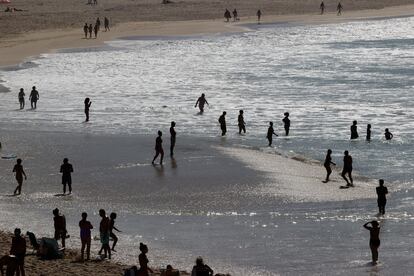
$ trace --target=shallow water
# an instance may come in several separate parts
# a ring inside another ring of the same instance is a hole
[[[404,188],[392,195],[389,213],[384,222],[380,257],[383,264],[374,268],[366,265],[369,260],[367,234],[360,226],[375,213],[375,200],[325,203],[291,203],[275,198],[258,196],[232,206],[223,195],[216,200],[226,181],[218,181],[210,197],[214,204],[170,207],[160,203],[157,192],[151,193],[145,209],[137,209],[130,201],[110,204],[114,210],[122,210],[120,220],[128,230],[123,240],[143,239],[155,246],[153,258],[160,264],[171,260],[182,268],[188,268],[196,255],[205,255],[214,266],[237,275],[310,274],[383,274],[403,275],[412,271],[412,213],[414,154],[413,139],[414,43],[414,17],[384,20],[364,21],[339,24],[302,26],[280,25],[264,26],[253,32],[223,36],[209,36],[183,39],[121,40],[109,42],[107,47],[47,54],[29,63],[26,69],[4,71],[0,73],[3,84],[13,92],[0,94],[0,120],[5,123],[2,129],[57,130],[83,133],[152,134],[161,129],[167,132],[170,120],[176,120],[178,135],[215,137],[219,135],[218,116],[226,109],[229,134],[235,144],[264,147],[268,120],[274,120],[276,133],[281,133],[283,112],[290,111],[292,121],[291,136],[273,139],[277,149],[291,155],[299,154],[322,161],[327,148],[334,149],[334,160],[340,165],[343,150],[348,149],[354,158],[354,167],[360,174],[375,178],[385,178],[389,185],[397,184]],[[41,97],[36,111],[18,111],[17,92],[23,86],[28,97],[32,84],[37,86]],[[46,195],[34,193],[30,195],[23,209],[41,214],[56,203]],[[236,133],[238,109],[244,109],[248,135],[239,138]],[[206,93],[210,105],[203,115],[198,115],[193,103],[201,93]],[[84,97],[92,98],[91,124],[82,124]],[[91,196],[74,200],[88,210],[97,210],[100,201]],[[354,119],[359,121],[360,140],[349,142],[349,127]],[[246,186],[232,186],[228,191],[242,198],[247,190],[255,189],[254,181]],[[123,168],[138,168],[146,162],[130,161],[111,165]],[[11,211],[21,203],[12,198],[5,200],[4,212]],[[364,142],[365,128],[368,123],[373,125],[371,143]],[[390,142],[384,141],[382,131],[389,127],[395,138]],[[124,240],[125,251],[121,252],[129,260],[134,257]],[[94,177],[103,177],[107,171],[98,168]],[[14,224],[4,216],[1,220],[8,225]],[[111,183],[104,183],[101,191],[106,191]],[[59,202],[64,208],[71,208],[71,204]],[[183,200],[173,195],[171,202]],[[29,210],[38,203],[40,210]],[[134,213],[133,219],[127,219],[129,213]],[[78,210],[71,209],[74,216]]]

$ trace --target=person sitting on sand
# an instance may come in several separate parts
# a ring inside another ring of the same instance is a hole
[[[385,139],[387,140],[391,140],[393,138],[393,134],[390,132],[388,128],[386,128],[385,131],[384,136],[385,134]]]
[[[222,115],[220,116],[218,120],[220,124],[220,127],[222,132],[222,136],[225,136],[227,131],[226,126],[226,122],[225,118],[226,114],[226,111],[223,111]]]
[[[380,241],[379,237],[380,229],[379,224],[378,222],[374,220],[375,221],[368,222],[363,225],[364,228],[370,231],[370,238],[369,245],[371,250],[372,256],[372,264],[376,266],[378,259],[378,249],[380,245]],[[371,226],[367,225],[371,224]]]
[[[139,248],[141,252],[141,253],[139,256],[139,262],[140,268],[138,272],[138,275],[143,276],[149,276],[149,273],[147,272],[153,273],[152,269],[148,267],[149,260],[148,259],[146,255],[148,252],[148,248],[146,244],[140,243],[140,247]]]
[[[105,31],[110,31],[109,22],[109,20],[106,16],[104,19],[104,23]]]
[[[26,240],[21,235],[21,230],[17,227],[14,231],[14,236],[12,239],[12,243],[10,251],[10,255],[14,255],[16,259],[18,267],[16,270],[16,275],[20,275],[24,276],[25,274],[24,263],[26,252],[27,247],[26,244]]]
[[[337,6],[337,14],[338,16],[342,14],[343,7],[340,1]]]
[[[239,20],[238,15],[238,13],[236,9],[234,9],[232,13],[233,13],[233,17],[234,21],[238,21]]]
[[[269,126],[267,134],[267,136],[266,136],[269,142],[268,146],[271,147],[272,145],[272,141],[273,135],[278,136],[274,131],[273,126],[273,122],[269,122]]]
[[[54,239],[57,241],[61,239],[62,243],[62,247],[64,250],[65,246],[65,242],[67,235],[66,224],[66,220],[64,215],[60,214],[59,209],[57,208],[53,210],[54,220],[54,228],[55,230],[54,235]]]
[[[25,95],[24,90],[25,89],[21,88],[19,93],[18,94],[18,98],[20,106],[20,109],[24,109],[25,105]]]
[[[285,116],[282,120],[284,124],[285,134],[287,136],[289,135],[290,125],[289,112],[285,112],[284,115]]]
[[[21,160],[20,158],[16,160],[16,163],[13,169],[13,173],[15,173],[15,177],[17,181],[18,185],[15,190],[14,193],[14,195],[20,195],[21,193],[23,181],[23,177],[24,175],[24,179],[27,180],[27,177],[24,171],[22,164],[22,158]]]
[[[385,207],[387,202],[386,195],[388,194],[388,190],[387,187],[384,186],[384,181],[385,180],[381,179],[379,181],[379,186],[377,187],[376,188],[378,208],[379,208],[379,214],[384,215],[385,213]]]
[[[86,39],[88,35],[88,29],[89,31],[88,26],[88,25],[86,22],[83,28],[84,33],[85,35],[85,39]]]
[[[171,123],[170,130],[170,157],[173,157],[174,155],[174,151],[176,140],[176,133],[175,128],[176,124],[173,120]]]
[[[196,102],[195,106],[196,108],[198,104],[198,106],[201,114],[202,113],[204,112],[204,106],[205,104],[209,105],[209,104],[206,99],[204,94],[203,92]]]
[[[92,38],[92,35],[93,27],[91,23],[88,28],[89,34],[89,38]]]
[[[191,276],[213,276],[213,271],[208,265],[204,264],[202,257],[198,257],[196,260],[196,264],[193,268],[192,271]]]
[[[104,252],[104,258],[108,258],[111,259],[111,249],[109,245],[110,235],[110,223],[109,219],[106,215],[106,214],[105,210],[101,209],[99,211],[99,216],[103,219],[101,219],[99,231],[100,231],[100,239],[102,246],[101,245],[101,250],[99,252],[99,256],[101,253],[103,249]]]
[[[351,138],[349,139],[357,139],[359,137],[357,129],[357,122],[358,121],[354,120],[352,126],[350,128],[351,134]]]
[[[90,100],[90,98],[85,98],[84,103],[84,112],[86,117],[85,122],[89,122],[89,113],[90,107],[92,103]]]
[[[116,252],[115,249],[116,243],[117,245],[118,238],[114,233],[113,231],[121,232],[123,231],[121,231],[115,227],[115,220],[117,216],[117,214],[115,213],[111,213],[110,216],[110,221],[109,226],[110,236],[113,240],[112,251]]]
[[[153,165],[155,161],[160,154],[161,156],[160,161],[160,165],[162,165],[164,154],[163,148],[162,145],[162,132],[160,131],[158,131],[158,137],[156,139],[155,151],[156,151],[155,155],[152,161],[152,163]]]
[[[224,15],[225,20],[226,18],[226,22],[229,22],[230,18],[231,20],[231,15],[229,10],[227,9],[226,8]]]
[[[262,13],[260,9],[259,9],[256,14],[256,15],[258,19],[258,24],[260,24]]]
[[[336,164],[333,162],[331,157],[332,151],[331,149],[328,149],[326,157],[324,162],[324,166],[327,172],[326,178],[324,182],[326,183],[329,182],[329,177],[332,172],[332,170],[330,166],[331,164],[335,166]]]
[[[319,14],[323,15],[325,10],[325,5],[323,1],[322,1],[320,5],[320,9],[321,13]]]
[[[346,182],[348,187],[353,186],[352,171],[353,170],[352,163],[353,161],[351,156],[350,156],[348,151],[345,151],[344,154],[343,162],[344,162],[343,170],[341,175]],[[349,182],[348,179],[346,177],[346,175],[347,173],[349,177]]]
[[[83,211],[81,221],[79,221],[80,232],[81,244],[82,244],[81,249],[81,259],[83,262],[84,258],[85,248],[86,246],[86,256],[87,256],[86,260],[90,260],[90,256],[91,238],[91,229],[93,229],[92,225],[89,221],[85,220],[87,219],[87,213]]]
[[[94,30],[95,40],[97,37],[97,33],[98,35],[99,28],[98,24],[95,24],[94,26]]]
[[[242,130],[245,134],[246,132],[245,123],[243,113],[244,115],[244,111],[243,110],[239,110],[238,120],[239,134],[241,134]]]
[[[60,168],[60,173],[62,173],[62,179],[63,191],[63,195],[67,194],[66,193],[66,185],[68,185],[69,190],[69,194],[73,193],[72,192],[72,188],[71,183],[72,185],[71,173],[73,173],[73,166],[67,161],[69,161],[68,158],[64,158],[63,163]]]
[[[33,85],[32,90],[30,94],[29,99],[31,102],[31,107],[32,109],[36,109],[37,107],[37,102],[40,98],[38,90],[37,92],[35,85],[34,87]]]
[[[371,139],[371,124],[367,124],[367,128],[366,141],[370,141]]]

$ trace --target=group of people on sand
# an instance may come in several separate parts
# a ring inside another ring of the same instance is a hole
[[[92,38],[92,33],[94,33],[94,38],[96,39],[100,30],[101,26],[101,22],[98,16],[94,25],[92,24],[85,23],[84,27],[83,28],[85,39],[87,39],[89,33],[89,38]],[[110,31],[109,23],[109,19],[106,17],[104,17],[104,24],[105,32],[108,31]]]
[[[338,2],[337,9],[336,7],[337,14],[338,16],[342,14],[343,7],[341,3],[342,2]],[[320,5],[320,13],[322,16],[325,12],[326,8],[324,1],[322,1]]]
[[[38,108],[37,107],[37,101],[40,99],[39,92],[37,91],[35,86],[33,86],[29,96],[29,100],[31,104],[31,108],[34,109]],[[24,109],[25,107],[25,96],[24,89],[22,88],[20,88],[20,90],[18,94],[18,99],[20,107],[20,109]]]
[[[233,12],[231,12],[227,9],[225,9],[224,16],[226,22],[230,22],[230,20],[232,17],[233,14],[233,21],[239,21],[240,19],[238,15],[238,13],[236,9],[233,10]],[[261,9],[257,10],[256,15],[258,19],[258,23],[260,23],[261,18],[262,14]]]
[[[96,0],[88,0],[87,5],[97,5],[98,3],[98,1]]]

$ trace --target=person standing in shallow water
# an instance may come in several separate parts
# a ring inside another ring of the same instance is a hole
[[[72,193],[72,189],[71,184],[72,184],[71,173],[73,173],[73,166],[68,162],[68,158],[64,158],[63,163],[60,168],[60,173],[62,173],[62,180],[63,190],[63,194],[66,194],[66,185],[68,185],[69,193],[70,194]]]
[[[239,110],[238,120],[239,134],[241,134],[242,130],[245,134],[246,132],[244,117],[244,112],[243,110]]]
[[[152,163],[153,165],[155,161],[160,154],[161,156],[160,160],[160,164],[161,166],[163,161],[164,155],[164,153],[162,145],[162,132],[160,131],[158,131],[158,137],[156,139],[155,151],[156,151],[155,155],[152,161]]]
[[[331,149],[328,149],[326,157],[324,162],[324,166],[327,172],[326,178],[324,182],[326,183],[329,182],[329,178],[332,172],[331,165],[331,164],[335,166],[336,164],[333,162],[331,157],[332,151]]]
[[[350,128],[351,134],[351,138],[349,139],[357,139],[359,136],[357,130],[357,122],[358,121],[354,120],[352,126]]]
[[[200,97],[198,99],[195,105],[196,108],[198,104],[198,106],[201,114],[202,113],[204,112],[204,106],[205,104],[209,105],[206,99],[205,100],[205,95],[203,92]]]
[[[285,133],[287,137],[289,135],[290,125],[289,113],[287,112],[285,112],[284,115],[285,116],[282,121],[283,121],[284,125]]]
[[[222,132],[222,136],[225,136],[227,131],[226,126],[226,122],[225,118],[226,114],[226,111],[223,111],[222,115],[220,116],[218,120],[220,124],[220,127]]]
[[[380,241],[379,237],[380,229],[379,224],[378,222],[374,220],[375,221],[368,222],[363,225],[364,228],[370,231],[370,238],[369,245],[371,250],[372,256],[372,265],[376,265],[378,261],[378,249],[380,245]],[[371,224],[371,226],[367,225]]]
[[[385,210],[386,202],[387,202],[386,195],[388,194],[388,190],[387,187],[384,186],[384,181],[385,180],[381,179],[379,181],[379,185],[380,186],[376,187],[376,192],[378,197],[377,200],[379,210],[379,214],[383,215],[385,214]]]
[[[176,140],[176,133],[175,128],[176,124],[173,120],[171,123],[170,130],[170,156],[173,157],[174,155],[174,151]]]
[[[267,138],[269,142],[268,146],[271,147],[272,145],[272,141],[273,135],[278,136],[274,131],[273,126],[273,122],[269,122],[269,126],[267,134]]]
[[[367,127],[366,141],[371,141],[371,124],[368,124]]]
[[[385,134],[385,139],[387,140],[391,140],[393,138],[393,134],[390,132],[388,128],[386,128],[385,131],[384,136]]]
[[[341,175],[346,182],[347,182],[347,186],[353,186],[352,172],[353,168],[352,163],[353,161],[351,156],[350,156],[348,151],[345,151],[344,154],[343,162],[344,162],[342,174]],[[348,174],[349,180],[346,178],[346,174]]]
[[[18,94],[18,98],[20,106],[20,109],[24,109],[25,105],[25,97],[24,99],[25,95],[24,90],[25,89],[21,88],[19,93]]]
[[[17,159],[16,164],[13,169],[13,173],[15,173],[15,177],[17,181],[18,185],[15,190],[14,193],[14,195],[20,195],[21,193],[23,181],[23,175],[26,181],[27,179],[27,177],[24,171],[22,164],[22,159],[18,158],[20,159]]]
[[[31,102],[31,107],[32,109],[36,109],[37,107],[37,102],[40,98],[38,91],[37,92],[35,85],[34,87],[33,85],[32,90],[30,94],[29,99]]]
[[[84,110],[86,118],[85,122],[89,122],[89,113],[90,107],[92,103],[90,100],[90,98],[85,98],[84,103]]]

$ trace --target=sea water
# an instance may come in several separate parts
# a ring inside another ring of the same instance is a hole
[[[175,234],[162,225],[166,220],[175,225],[168,213],[166,219],[147,215],[139,219],[153,226],[146,233],[162,240],[179,255],[177,262],[184,265],[189,248],[200,247],[215,253],[210,259],[218,267],[238,275],[310,274],[358,274],[383,272],[403,275],[412,270],[412,238],[413,217],[412,213],[414,154],[413,144],[414,40],[414,17],[320,25],[263,25],[250,32],[235,34],[178,38],[124,39],[108,42],[106,46],[89,49],[66,50],[53,54],[46,54],[19,67],[0,72],[3,83],[11,92],[1,94],[0,120],[13,128],[83,132],[119,134],[155,134],[158,129],[168,132],[169,121],[176,120],[178,133],[191,137],[218,137],[220,132],[217,120],[223,111],[227,111],[228,136],[244,146],[265,147],[268,122],[273,121],[280,138],[273,138],[276,149],[287,154],[322,160],[327,149],[332,148],[334,160],[340,165],[343,150],[349,150],[354,159],[354,167],[360,174],[374,178],[385,178],[387,182],[402,185],[403,189],[393,195],[394,204],[383,237],[388,240],[383,266],[373,268],[366,266],[369,259],[359,225],[371,216],[365,211],[373,207],[362,201],[343,203],[346,208],[337,211],[335,203],[292,203],[273,209],[255,209],[220,213],[206,208],[186,216],[174,214],[181,228],[217,233],[215,242],[195,241],[187,231],[188,238],[181,244],[174,244]],[[28,97],[32,84],[41,92],[37,110],[18,111],[17,92],[23,86]],[[82,125],[84,97],[92,98],[91,126]],[[244,110],[247,135],[238,141],[237,116],[240,109]],[[201,116],[193,105],[201,93],[205,93],[209,105]],[[283,136],[283,112],[290,112],[291,132],[289,138]],[[351,142],[349,127],[354,119],[358,121],[360,140]],[[364,140],[366,124],[372,124],[372,142]],[[395,135],[393,141],[385,141],[383,133],[386,127]],[[213,230],[202,226],[216,224]],[[197,215],[199,211],[210,215]]]

